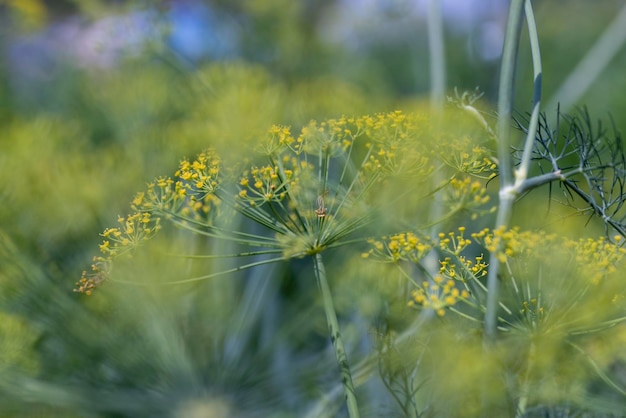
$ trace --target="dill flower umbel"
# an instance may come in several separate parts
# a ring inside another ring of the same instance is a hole
[[[499,318],[501,330],[546,328],[566,333],[602,324],[620,315],[616,301],[622,297],[615,276],[624,260],[626,249],[604,238],[571,240],[543,231],[522,230],[517,227],[511,228],[483,229],[466,236],[466,227],[458,227],[456,231],[440,233],[433,243],[414,232],[404,232],[379,239],[369,239],[370,249],[362,254],[363,258],[395,264],[413,287],[408,305],[433,310],[441,317],[450,309],[481,324],[487,295],[486,278],[490,263],[485,257],[485,253],[493,253],[507,267],[501,274],[503,296],[499,304],[504,314]],[[424,258],[431,248],[439,253],[439,271],[429,271],[424,264]],[[461,310],[456,309],[459,302],[464,302]]]
[[[239,244],[255,248],[254,253],[274,254],[272,261],[317,254],[323,250],[348,243],[347,238],[371,223],[380,211],[380,191],[390,177],[426,176],[433,171],[432,154],[421,139],[428,131],[427,117],[395,111],[371,116],[344,117],[306,124],[296,136],[289,127],[278,125],[272,126],[253,152],[226,164],[213,149],[205,150],[194,159],[183,159],[173,177],[162,176],[149,183],[146,189],[135,196],[131,206],[136,212],[123,220],[138,223],[139,228],[109,229],[105,231],[107,240],[99,247],[108,266],[118,255],[132,250],[159,230],[164,220],[195,233],[218,239],[226,238]],[[236,213],[266,228],[261,234],[229,229]],[[77,291],[90,292],[108,276],[96,267],[90,282],[86,275],[77,286]],[[231,221],[219,215],[224,207]],[[423,252],[427,249],[423,246],[416,251]]]
[[[465,211],[469,212],[472,220],[476,220],[480,216],[495,212],[496,206],[485,207],[491,199],[484,184],[479,180],[473,179],[469,176],[452,177],[449,182],[449,187],[446,188],[443,200],[449,205],[454,213]]]
[[[501,328],[506,329],[545,329],[566,334],[589,327],[603,328],[602,324],[611,318],[620,316],[618,307],[612,303],[619,291],[615,275],[619,265],[623,264],[626,250],[602,237],[573,240],[543,231],[524,230],[514,227],[509,229],[502,228],[481,230],[472,234],[472,238],[489,252],[493,252],[506,267],[502,274],[504,292],[501,307],[509,317],[501,319]]]
[[[412,232],[404,232],[388,237],[384,237],[380,240],[368,239],[368,242],[373,246],[369,251],[362,254],[363,258],[367,258],[374,253],[377,259],[388,260],[392,262],[397,262],[402,260],[417,263],[429,252],[432,247],[428,241],[421,238],[416,234]]]
[[[454,280],[450,279],[446,280],[441,275],[436,275],[432,282],[426,281],[422,282],[421,286],[411,292],[411,299],[408,303],[409,307],[418,306],[418,305],[426,309],[431,309],[440,317],[444,316],[447,308],[453,307],[457,302],[469,298],[469,293],[466,289],[461,290],[457,287]]]
[[[484,146],[477,144],[470,137],[464,136],[453,140],[442,141],[437,144],[437,152],[440,159],[445,163],[459,172],[468,174],[472,176],[490,180],[496,176],[497,166],[493,159],[492,152]]]
[[[372,201],[378,187],[390,176],[403,172],[424,169],[426,156],[420,144],[419,137],[424,128],[419,125],[420,117],[399,112],[353,118],[343,117],[320,122],[314,121],[303,127],[299,135],[293,135],[289,127],[273,126],[259,149],[269,164],[252,165],[243,170],[236,184],[236,189],[229,198],[240,213],[282,236],[279,241],[290,245],[286,249],[291,256],[294,242],[300,242],[301,255],[312,255],[324,249],[341,244],[342,240],[370,223],[377,208],[367,204]]]
[[[373,239],[367,240],[371,247],[368,251],[361,255],[365,258],[371,258],[379,261],[395,263],[414,288],[407,306],[431,309],[439,316],[444,316],[447,308],[452,308],[459,302],[471,303],[470,298],[472,290],[471,281],[480,279],[487,274],[487,265],[484,261],[482,254],[471,259],[462,254],[473,242],[464,236],[466,228],[460,226],[456,232],[440,233],[436,242],[426,238],[419,238],[415,232],[402,232],[379,240]],[[421,262],[432,249],[437,249],[448,256],[439,261],[439,270],[431,276]],[[407,266],[406,263],[418,266],[420,271],[426,275],[427,280],[421,280],[414,277],[413,269]]]
[[[154,217],[148,212],[136,212],[126,217],[118,217],[118,227],[108,228],[100,235],[105,238],[99,246],[99,250],[102,255],[94,257],[90,272],[84,271],[76,285],[75,292],[83,293],[87,295],[91,295],[93,289],[106,280],[110,273],[114,259],[135,249],[145,241],[151,238],[161,229],[160,218]]]
[[[169,219],[176,218],[180,221],[186,219],[193,221],[202,218],[218,203],[215,196],[218,186],[220,160],[211,151],[203,152],[192,164],[187,160],[181,161],[176,180],[169,177],[158,177],[147,185],[146,191],[137,193],[130,206],[136,211],[126,217],[118,216],[118,227],[106,228],[102,235],[105,239],[99,246],[101,256],[95,256],[90,272],[84,271],[80,279],[76,284],[75,292],[91,295],[94,289],[109,278],[114,260],[119,256],[130,253],[157,234],[162,228],[162,217]]]
[[[350,370],[321,253],[332,248],[365,240],[359,233],[372,223],[384,208],[378,192],[385,187],[385,181],[395,178],[425,177],[434,171],[430,152],[420,137],[424,132],[424,117],[396,112],[353,118],[345,117],[307,124],[296,137],[288,127],[276,125],[270,128],[265,139],[260,141],[255,152],[227,166],[213,150],[203,151],[194,161],[182,160],[174,178],[160,176],[133,200],[137,222],[166,221],[201,236],[228,241],[247,250],[222,257],[262,257],[223,271],[169,282],[174,283],[187,283],[296,257],[311,256],[314,273],[322,298],[330,339],[333,345],[350,415],[356,414],[357,404]],[[118,237],[117,232],[106,230],[107,235],[116,238],[113,254],[109,241],[99,248],[107,257],[95,261],[90,275],[85,273],[78,283],[76,291],[89,294],[109,277],[111,261],[122,252],[135,248],[151,234],[147,233],[131,240]],[[403,237],[397,236],[389,248],[392,253],[396,252],[395,246],[404,246],[404,256],[417,258],[429,248],[408,235]],[[444,285],[443,304],[463,295]],[[401,195],[385,203],[388,210]],[[231,216],[230,221],[219,214],[224,212]],[[147,228],[150,233],[156,232],[156,228]]]

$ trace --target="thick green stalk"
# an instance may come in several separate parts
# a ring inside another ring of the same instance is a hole
[[[546,176],[539,176],[528,180],[528,174],[531,154],[537,129],[541,98],[542,76],[541,58],[537,31],[531,1],[527,0],[512,0],[503,52],[498,109],[499,113],[498,126],[498,156],[500,163],[500,179],[499,204],[496,222],[496,228],[508,227],[515,198],[523,191],[556,179],[560,174],[551,173]],[[522,6],[524,4],[530,40],[534,73],[534,83],[533,106],[526,140],[524,146],[520,165],[512,178],[510,127],[510,119],[513,93],[515,60],[517,48],[519,43]],[[492,341],[495,337],[497,327],[498,285],[499,262],[497,254],[501,249],[499,245],[490,256],[490,267],[487,282],[487,303],[485,317],[485,337],[487,342]]]
[[[515,196],[512,192],[512,164],[510,132],[511,128],[511,114],[516,58],[520,35],[522,9],[524,5],[524,0],[511,0],[502,56],[500,76],[498,104],[498,128],[497,132],[498,144],[499,174],[500,181],[499,202],[496,224],[496,228],[508,226]],[[499,285],[498,281],[499,265],[497,254],[501,248],[497,248],[490,255],[490,266],[487,282],[488,291],[485,318],[485,341],[489,343],[495,339],[497,328],[497,314]]]
[[[325,268],[323,263],[321,254],[317,253],[314,258],[314,268],[315,274],[319,288],[322,294],[323,302],[331,340],[334,348],[344,389],[346,401],[350,418],[359,418],[359,414],[350,368],[347,356],[339,329],[337,317],[332,297],[326,276]]]
[[[589,89],[616,56],[623,50],[623,47],[626,42],[626,4],[624,4],[611,23],[607,26],[602,35],[585,55],[553,95],[547,106],[548,112],[554,112],[559,104],[561,112],[567,112]]]
[[[525,12],[529,35],[533,65],[533,77],[534,81],[533,94],[533,105],[521,161],[519,167],[515,173],[515,187],[519,187],[527,179],[528,175],[531,157],[537,131],[541,99],[542,81],[542,67],[539,43],[538,35],[531,2],[530,0],[525,0]]]
[[[444,108],[446,75],[443,24],[440,0],[429,0],[427,20],[430,72],[430,104],[432,115],[434,132],[439,135],[442,128],[442,119]],[[434,219],[444,211],[443,199],[439,187],[444,181],[442,171],[436,170],[432,179],[433,189],[433,198],[431,202],[429,219]],[[433,278],[440,268],[438,253],[432,248],[423,260],[423,265]],[[429,225],[431,238],[436,241],[443,219],[437,219]],[[433,317],[434,311],[425,309],[420,316],[422,320],[426,317]]]
[[[428,35],[430,66],[430,79],[431,89],[430,96],[432,109],[436,112],[441,112],[443,108],[445,96],[446,72],[445,61],[445,51],[443,33],[443,25],[440,0],[429,0],[427,25],[428,29]]]
[[[510,6],[502,54],[500,73],[498,103],[497,107],[498,113],[497,131],[500,187],[501,189],[512,184],[511,141],[510,142],[511,119],[511,112],[513,99],[514,81],[516,61],[517,54],[520,35],[522,11],[523,10],[524,0],[512,0]]]

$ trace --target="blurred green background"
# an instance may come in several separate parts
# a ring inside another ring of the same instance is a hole
[[[273,123],[299,127],[312,119],[418,108],[428,102],[430,83],[425,0],[266,0],[200,1],[0,0],[0,399],[0,417],[137,417],[304,416],[336,381],[336,370],[310,272],[300,263],[257,270],[246,275],[218,279],[192,287],[140,289],[111,283],[89,299],[71,291],[102,240],[97,234],[127,212],[134,194],[155,176],[171,174],[181,159],[212,145],[224,153],[234,152],[237,142],[261,136]],[[498,66],[508,2],[496,0],[443,0],[447,92],[478,89],[486,93],[478,105],[493,124]],[[549,100],[622,8],[623,0],[560,0],[535,4],[543,58],[545,104]],[[625,132],[626,50],[623,46],[575,105],[587,105],[592,117],[613,118],[617,130]],[[348,320],[344,334],[364,335],[379,302],[370,289],[359,289],[358,310],[344,302],[343,313]],[[156,260],[148,252],[122,269],[130,275],[174,278],[190,266],[180,262]],[[532,67],[527,39],[520,46],[515,107],[522,115],[530,109]],[[398,416],[391,398],[376,382],[364,389],[370,402],[364,416]],[[203,245],[170,230],[153,247]],[[521,223],[532,206],[522,205],[518,215]],[[367,352],[367,340],[351,348]]]

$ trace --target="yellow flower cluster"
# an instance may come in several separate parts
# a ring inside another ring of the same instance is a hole
[[[358,118],[350,118],[343,116],[337,119],[330,119],[322,122],[312,121],[302,128],[300,135],[295,139],[289,127],[280,125],[275,125],[270,128],[266,139],[260,146],[262,153],[269,156],[279,154],[287,149],[299,156],[302,152],[317,153],[322,150],[332,156],[336,156],[347,151],[353,143],[355,138],[360,136],[365,132],[358,126],[363,125],[361,121],[369,117]]]
[[[518,313],[522,323],[535,328],[539,323],[558,316],[551,316],[550,312],[560,308],[570,310],[572,306],[596,306],[609,300],[613,306],[623,298],[623,294],[610,285],[600,287],[581,293],[575,285],[576,280],[581,280],[588,285],[605,283],[608,276],[620,271],[620,264],[625,260],[626,248],[620,247],[623,237],[615,236],[612,243],[608,238],[571,240],[545,231],[523,231],[516,227],[511,229],[499,228],[492,230],[487,228],[472,234],[470,239],[465,236],[466,228],[460,226],[457,231],[439,234],[435,248],[445,255],[432,279],[419,283],[413,282],[416,288],[411,293],[410,306],[434,310],[438,316],[444,316],[447,309],[461,301],[478,310],[485,299],[477,295],[487,291],[482,279],[487,275],[488,267],[483,255],[468,257],[475,241],[508,265],[502,274],[511,298],[505,301],[503,307],[509,314]],[[369,240],[372,247],[363,257],[373,256],[392,262],[407,260],[417,263],[430,248],[426,243],[422,248],[423,253],[416,249],[420,240],[412,233],[402,233],[380,240]],[[573,312],[568,317],[568,321],[575,323]],[[412,257],[407,255],[412,248],[416,255]],[[566,271],[562,270],[564,262],[567,266]],[[584,316],[582,323],[589,319]]]
[[[418,137],[428,125],[428,121],[423,115],[407,114],[400,111],[357,117],[342,117],[321,122],[313,121],[303,128],[297,138],[293,137],[289,128],[278,125],[273,126],[268,133],[268,140],[262,144],[262,149],[266,155],[276,154],[287,148],[297,154],[304,152],[311,154],[318,154],[321,150],[330,157],[347,156],[356,140],[361,137],[366,139],[366,147],[372,149],[363,167],[366,171],[375,172],[382,170],[389,172],[399,172],[401,167],[413,169],[430,165],[427,156],[416,152],[416,142],[410,140]]]
[[[242,208],[247,216],[277,231],[311,234],[324,241],[333,241],[336,233],[344,235],[362,222],[354,221],[355,213],[366,213],[362,208],[369,201],[365,193],[377,183],[396,170],[415,173],[419,169],[425,173],[433,168],[425,155],[419,154],[415,139],[426,124],[425,118],[398,111],[355,118],[346,116],[321,122],[312,121],[304,127],[296,139],[288,127],[276,125],[269,129],[266,141],[260,147],[269,161],[268,165],[248,167],[238,178],[237,190],[233,195],[238,208]],[[344,226],[333,223],[334,219],[346,220]],[[362,142],[357,150],[352,150],[358,139]],[[267,213],[259,209],[266,204]]]
[[[428,119],[422,114],[407,114],[398,110],[391,112],[377,114],[373,116],[365,116],[355,120],[355,125],[363,130],[365,134],[372,138],[377,142],[387,142],[391,143],[404,141],[408,138],[413,137],[418,133],[424,131],[424,127],[428,127]]]
[[[371,154],[364,165],[365,170],[376,171],[382,169],[392,171],[397,170],[400,163],[403,159],[412,154],[407,151],[416,150],[416,142],[410,140],[415,139],[422,133],[428,125],[428,121],[423,115],[407,114],[399,111],[356,117],[349,117],[343,116],[337,119],[331,119],[319,123],[314,121],[303,128],[301,134],[295,142],[302,145],[295,149],[305,149],[308,153],[317,154],[321,148],[331,156],[336,156],[349,151],[356,139],[362,137],[367,140],[366,147],[372,149]],[[426,160],[425,156],[419,156]],[[408,163],[403,165],[409,167]]]
[[[283,200],[287,194],[290,186],[295,186],[296,182],[293,169],[281,169],[276,165],[268,165],[261,167],[253,167],[248,171],[246,171],[240,180],[239,184],[241,188],[238,194],[239,199],[247,202],[254,207],[259,206],[267,202],[278,202]],[[294,162],[293,160],[288,160]]]
[[[161,229],[160,218],[154,217],[149,212],[136,212],[126,217],[118,217],[119,227],[108,228],[101,234],[105,239],[99,247],[101,253],[108,257],[116,257],[123,253],[132,249],[151,237]]]
[[[474,261],[468,259],[464,256],[458,256],[456,257],[460,264],[460,270],[452,261],[450,257],[447,257],[440,261],[440,267],[439,274],[447,278],[467,282],[468,280],[477,279],[483,277],[487,274],[487,270],[488,264],[484,260],[484,255],[480,255],[475,257]]]
[[[364,133],[371,139],[365,146],[370,150],[369,156],[363,167],[366,172],[381,172],[387,175],[411,175],[413,179],[425,177],[434,170],[429,152],[424,143],[416,140],[427,132],[429,123],[422,115],[408,115],[398,111],[385,114],[379,114],[372,117],[364,117],[357,121],[357,126],[362,126]]]
[[[302,150],[302,138],[300,137],[296,140],[293,136],[289,127],[281,125],[273,125],[268,131],[266,140],[261,142],[261,152],[266,155],[273,155],[280,152],[284,149],[287,148],[291,149],[294,153],[299,154]]]
[[[618,245],[623,239],[619,235],[615,237],[616,244],[610,242],[603,237],[596,239],[582,239],[575,242],[571,241],[566,245],[575,249],[576,261],[583,273],[588,276],[593,284],[598,284],[604,278],[617,271],[617,263],[623,259],[626,253],[626,249]]]
[[[194,161],[190,162],[189,160],[185,159],[181,161],[179,168],[175,173],[178,179],[175,183],[174,189],[170,191],[169,195],[172,196],[172,203],[171,212],[177,212],[186,217],[191,217],[197,220],[206,218],[209,213],[220,205],[221,200],[217,196],[221,182],[220,176],[222,167],[222,160],[213,149],[207,149],[199,154]]]
[[[452,263],[451,257],[447,257],[440,261],[441,266],[439,273],[445,277],[457,280],[465,281],[471,279],[476,279],[486,275],[488,264],[484,262],[484,257],[482,254],[474,258],[473,261],[460,254],[474,242],[465,236],[466,228],[462,226],[458,228],[458,232],[439,233],[439,242],[438,247],[443,253],[452,255],[460,264],[461,270],[457,270],[457,265]]]
[[[462,226],[458,228],[458,233],[452,232],[446,234],[442,232],[438,234],[439,242],[439,248],[443,250],[458,256],[466,247],[472,244],[471,240],[464,237],[464,235],[466,228]]]
[[[527,254],[532,252],[536,256],[542,256],[536,250],[540,245],[543,246],[554,244],[556,240],[556,235],[547,233],[544,231],[520,231],[518,227],[508,229],[500,227],[493,230],[486,228],[478,232],[472,234],[472,238],[479,243],[490,252],[495,252],[500,248],[497,254],[499,261],[505,263],[508,258],[517,256],[521,254]]]
[[[220,201],[216,194],[219,188],[220,182],[219,178],[221,166],[221,160],[213,150],[206,150],[198,155],[196,159],[192,162],[186,159],[180,162],[179,168],[176,172],[177,180],[167,177],[159,177],[147,185],[147,191],[136,194],[131,206],[134,210],[144,212],[151,212],[170,215],[177,213],[187,217],[192,217],[197,219],[204,218],[211,210],[219,205]]]
[[[385,147],[379,146],[376,152],[369,156],[368,161],[365,163],[364,168],[369,171],[374,171],[383,170],[387,172],[397,172],[399,167],[397,159],[398,153],[398,147],[395,145],[390,145],[386,150]]]
[[[303,127],[300,135],[296,141],[302,144],[305,151],[312,154],[316,154],[322,151],[331,157],[335,157],[347,152],[354,142],[356,138],[362,135],[362,131],[353,125],[356,119],[352,118],[343,117],[338,119],[331,119],[319,123],[315,121],[310,122],[307,126]]]
[[[406,232],[394,235],[388,238],[384,237],[382,241],[371,239],[367,241],[373,246],[370,250],[362,254],[363,259],[374,255],[379,259],[395,262],[402,261],[409,261],[417,264],[431,249],[431,245],[423,241],[415,234],[411,232]]]
[[[159,211],[176,211],[183,205],[187,197],[187,189],[181,181],[174,182],[170,177],[159,177],[147,185],[147,191],[137,193],[132,202],[132,209],[139,211],[146,211],[150,212]]]
[[[485,179],[491,179],[496,176],[497,165],[492,159],[493,152],[481,146],[475,145],[473,140],[464,136],[463,138],[455,138],[452,140],[444,140],[439,144],[438,155],[446,164],[460,172],[464,172],[473,176]]]
[[[271,127],[259,145],[264,162],[260,163],[252,157],[239,163],[225,165],[220,157],[211,149],[202,152],[194,160],[183,159],[173,177],[159,177],[149,184],[146,190],[136,195],[132,203],[133,213],[116,228],[107,229],[103,234],[105,240],[99,248],[105,257],[97,261],[91,275],[84,275],[78,289],[84,293],[89,292],[105,277],[100,263],[109,264],[111,258],[131,249],[160,229],[160,216],[197,232],[212,228],[214,219],[206,220],[222,202],[278,236],[289,236],[289,242],[297,242],[297,251],[286,249],[286,254],[313,254],[331,246],[342,245],[346,237],[371,222],[378,208],[372,201],[379,203],[389,175],[407,175],[413,180],[425,177],[434,170],[434,147],[421,140],[430,130],[427,116],[423,114],[408,114],[397,111],[359,117],[343,117],[307,124],[296,138],[289,127],[277,125]],[[418,263],[431,249],[433,243],[408,232],[371,242],[373,248],[363,256],[374,255],[394,263],[402,260]],[[448,199],[460,209],[479,209],[490,200],[482,183],[467,176],[461,179],[452,178]],[[474,147],[466,153],[457,153],[466,172],[477,174],[486,173],[486,150]],[[457,257],[470,242],[461,235],[452,234],[439,241],[440,248],[447,247]],[[462,261],[462,265],[470,271],[479,264]],[[278,237],[273,244],[284,247]]]
[[[440,269],[431,282],[426,281],[420,284],[416,284],[417,288],[412,291],[409,306],[420,306],[428,309],[432,309],[440,316],[445,315],[445,308],[453,306],[460,300],[466,300],[471,296],[466,283],[470,280],[476,280],[486,275],[488,265],[484,261],[483,255],[478,256],[471,260],[460,254],[473,242],[464,236],[465,227],[459,227],[457,232],[439,234],[438,248],[445,253],[450,254],[458,263],[454,264],[451,257],[447,257],[440,261]],[[432,248],[432,244],[423,240],[416,234],[412,232],[404,232],[378,240],[373,239],[367,240],[372,248],[361,255],[364,259],[372,256],[377,259],[390,262],[407,261],[417,264],[425,257]],[[461,283],[466,289],[457,288],[456,283]]]
[[[75,291],[89,295],[91,294],[94,288],[105,280],[109,273],[112,260],[117,257],[134,249],[140,245],[145,241],[151,238],[161,229],[160,218],[154,216],[148,212],[136,212],[124,218],[120,216],[118,220],[119,227],[108,228],[100,235],[105,238],[99,246],[99,250],[105,256],[100,256],[94,257],[94,262],[91,273],[84,271],[80,279],[76,284]]]
[[[208,149],[199,154],[196,159],[192,162],[185,159],[180,163],[180,167],[175,174],[183,183],[185,188],[196,193],[200,193],[203,197],[207,194],[213,194],[218,190],[219,184],[219,177],[222,161],[213,149]]]
[[[208,213],[211,207],[220,203],[215,194],[219,185],[220,160],[213,151],[208,150],[198,155],[197,159],[192,162],[183,159],[176,174],[178,178],[176,181],[169,177],[159,177],[147,185],[146,191],[137,193],[130,206],[136,211],[126,217],[118,217],[119,226],[107,229],[101,234],[105,239],[98,247],[103,256],[95,257],[90,273],[84,271],[74,290],[88,295],[108,277],[111,263],[116,257],[133,250],[147,240],[153,237],[161,228],[161,215],[180,214],[186,216],[193,214],[197,216]]]
[[[108,278],[110,272],[111,260],[96,256],[93,260],[93,264],[91,266],[91,272],[83,271],[81,277],[77,283],[76,281],[74,292],[82,293],[88,296],[92,294],[93,290]]]
[[[471,212],[471,219],[475,220],[481,215],[494,212],[497,207],[486,208],[482,208],[490,201],[490,197],[487,193],[486,187],[479,181],[473,180],[468,176],[460,178],[454,178],[450,179],[450,186],[447,190],[444,200],[455,210],[467,210]]]
[[[535,321],[544,317],[545,312],[544,307],[539,304],[537,298],[533,298],[528,301],[523,301],[522,304],[521,313],[526,316],[526,318],[532,321]]]
[[[411,292],[411,299],[408,304],[410,306],[420,306],[426,309],[433,309],[437,315],[441,317],[445,315],[446,308],[451,307],[460,301],[469,298],[469,292],[466,290],[459,290],[455,285],[455,281],[451,279],[447,280],[438,275],[434,278],[432,283],[424,281],[419,288]]]

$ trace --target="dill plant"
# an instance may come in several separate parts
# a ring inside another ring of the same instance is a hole
[[[623,191],[624,155],[619,134],[610,135],[600,124],[594,126],[586,109],[574,117],[557,113],[556,127],[551,127],[545,115],[540,113],[542,72],[537,32],[530,1],[512,1],[510,8],[501,71],[497,129],[493,130],[473,105],[476,96],[466,93],[451,100],[477,120],[497,142],[497,153],[491,161],[498,161],[498,204],[494,228],[460,227],[432,238],[422,228],[412,229],[370,241],[372,247],[364,256],[393,266],[413,287],[408,305],[435,314],[447,325],[446,331],[421,329],[423,335],[413,347],[392,339],[380,354],[388,356],[390,351],[401,351],[410,360],[404,361],[396,355],[396,365],[386,365],[385,382],[397,401],[408,417],[431,413],[445,416],[482,416],[486,414],[527,416],[564,405],[572,405],[579,410],[603,411],[602,402],[589,393],[589,383],[598,380],[619,397],[626,395],[619,376],[610,376],[606,369],[606,361],[624,361],[613,343],[604,350],[597,350],[596,340],[606,341],[608,334],[619,340],[626,318],[623,304],[624,286],[619,274],[624,267]],[[561,237],[543,230],[522,230],[512,226],[514,203],[534,188],[555,183],[564,190],[569,205],[582,204],[581,212],[599,216],[605,226],[606,237],[582,239]],[[527,137],[520,148],[512,147],[511,113],[514,71],[521,19],[525,15],[528,24],[534,71],[533,111],[515,123]],[[439,257],[439,270],[429,268],[425,255],[435,248]],[[604,401],[606,410],[619,410],[621,402]],[[475,338],[475,332],[481,330],[482,338]],[[467,366],[478,361],[479,367]],[[449,312],[457,318],[448,320]]]
[[[526,416],[560,405],[573,405],[580,410],[602,410],[598,400],[588,392],[590,382],[598,379],[620,397],[626,394],[618,376],[611,376],[598,364],[609,358],[619,362],[624,360],[614,347],[592,353],[595,339],[607,339],[600,334],[606,332],[619,338],[626,317],[623,305],[624,286],[619,274],[623,267],[623,180],[624,155],[619,134],[609,135],[602,125],[593,126],[586,110],[579,116],[557,115],[556,128],[550,127],[546,117],[540,113],[542,68],[536,27],[530,1],[512,1],[510,8],[501,71],[497,129],[492,130],[484,118],[473,106],[474,97],[467,93],[452,100],[461,108],[477,119],[488,134],[497,138],[498,184],[499,190],[495,227],[485,229],[460,227],[432,238],[418,228],[370,241],[372,248],[364,255],[394,266],[413,286],[409,305],[436,314],[448,326],[447,331],[422,332],[419,345],[412,348],[395,343],[386,350],[403,350],[411,360],[398,368],[412,371],[402,384],[405,400],[397,398],[406,414],[414,416],[432,412],[446,416],[483,416],[487,414]],[[522,230],[512,226],[514,203],[532,189],[555,182],[564,190],[569,204],[582,203],[582,211],[599,217],[605,225],[607,237],[580,239],[561,237],[543,230]],[[527,118],[515,121],[527,138],[519,149],[512,146],[511,115],[514,70],[521,20],[526,15],[534,67],[533,107]],[[425,257],[430,248],[436,248],[439,256],[439,271],[428,269]],[[389,390],[397,390],[398,379],[387,373]],[[481,367],[460,367],[477,360]],[[455,364],[459,369],[442,367],[441,363]],[[620,401],[607,410],[619,410]],[[458,319],[447,320],[449,311]],[[475,332],[481,330],[482,338],[475,338]]]
[[[236,252],[184,255],[194,259],[234,259],[233,267],[159,284],[184,285],[291,259],[310,258],[322,301],[350,417],[360,416],[355,388],[364,382],[376,363],[383,382],[406,415],[477,416],[488,414],[528,416],[546,406],[574,404],[582,409],[591,403],[575,401],[586,395],[589,382],[596,378],[623,396],[626,392],[605,370],[620,353],[616,343],[599,349],[591,337],[618,330],[626,317],[623,307],[624,289],[618,274],[624,265],[622,202],[624,161],[619,137],[607,140],[602,129],[594,131],[585,112],[580,118],[558,116],[569,128],[563,136],[562,124],[552,129],[540,111],[542,69],[531,1],[512,1],[501,70],[497,128],[493,128],[474,106],[477,97],[468,93],[451,100],[472,119],[484,141],[459,129],[440,128],[459,119],[459,110],[446,110],[444,116],[396,112],[358,117],[345,117],[307,124],[297,136],[287,126],[275,126],[246,154],[230,151],[226,157],[209,148],[192,160],[183,159],[174,175],[155,178],[132,202],[133,213],[118,219],[118,226],[106,229],[92,267],[77,281],[75,291],[89,295],[107,281],[128,285],[154,286],[114,276],[113,265],[149,240],[168,223],[214,243],[227,242]],[[380,334],[379,351],[355,364],[350,362],[337,315],[325,260],[327,251],[355,247],[359,265],[381,281],[393,277],[402,301],[401,316],[415,315],[402,330],[388,323]],[[571,239],[543,230],[525,230],[512,226],[514,203],[531,189],[557,182],[572,197],[576,194],[607,226],[608,238]],[[519,149],[512,146],[511,119],[514,67],[523,14],[528,22],[534,68],[534,103],[528,118],[515,120],[527,138]],[[495,204],[487,185],[498,185],[498,200]],[[436,198],[441,205],[429,215],[429,203]],[[438,262],[434,270],[427,260],[433,253]]]
[[[497,325],[501,337],[491,352],[492,358],[482,360],[484,367],[496,367],[505,378],[507,389],[519,396],[515,407],[502,404],[501,392],[496,399],[491,392],[489,410],[509,414],[511,409],[524,415],[529,404],[570,402],[580,396],[585,382],[595,375],[619,393],[626,393],[620,386],[598,367],[597,362],[584,348],[593,342],[589,335],[613,328],[626,319],[622,301],[624,293],[620,277],[626,251],[618,245],[623,241],[619,235],[615,244],[604,238],[571,239],[541,231],[522,231],[517,228],[492,230],[487,228],[467,235],[465,227],[459,227],[456,231],[440,234],[434,242],[421,240],[412,232],[404,232],[380,241],[373,241],[368,256],[382,262],[391,263],[414,286],[408,306],[431,310],[442,319],[454,314],[461,319],[461,334],[483,325],[488,291],[484,281],[489,267],[485,253],[494,252],[503,266]],[[439,271],[431,277],[421,263],[430,246],[435,246],[441,255]],[[455,376],[469,385],[487,371],[481,368],[460,370]],[[480,395],[458,400],[453,405],[476,408],[469,416],[481,414]],[[466,340],[461,347],[448,346],[446,350],[456,355],[472,346],[471,340]],[[615,345],[602,353],[599,357],[615,355]],[[451,404],[446,406],[448,414],[461,414]],[[581,358],[578,362],[572,364],[572,358]],[[421,369],[422,377],[430,372]],[[439,409],[443,406],[434,402]]]
[[[223,159],[215,150],[209,149],[197,155],[195,159],[183,159],[174,175],[157,177],[131,202],[132,214],[118,218],[118,225],[101,232],[103,239],[90,271],[84,271],[74,291],[89,295],[107,281],[116,282],[121,286],[185,285],[264,265],[302,258],[310,258],[322,298],[330,336],[339,366],[350,415],[358,416],[356,397],[344,341],[339,330],[339,324],[323,256],[326,252],[345,247],[358,257],[376,257],[372,250],[362,253],[373,232],[394,231],[406,223],[420,222],[426,230],[430,225],[445,223],[464,213],[474,219],[494,211],[484,185],[494,174],[495,165],[487,148],[476,143],[468,134],[444,133],[433,130],[428,112],[410,114],[397,111],[361,117],[344,117],[306,124],[297,136],[286,126],[271,126],[265,138],[257,142],[255,151],[236,159]],[[235,259],[233,267],[167,282],[143,282],[115,276],[114,266],[156,235],[167,224],[214,243],[221,251],[211,254],[183,254],[185,258],[210,260]],[[396,259],[407,251],[405,245],[415,245],[415,261],[430,247],[421,247],[418,237],[393,235],[394,239],[401,240],[384,248],[376,243],[376,252],[390,251]],[[435,214],[433,219],[425,218],[432,193],[441,193],[444,212]],[[453,115],[457,123],[464,120],[461,111]],[[234,248],[236,252],[226,253],[224,248]],[[443,179],[436,184],[432,178]],[[430,146],[434,138],[437,146]]]

